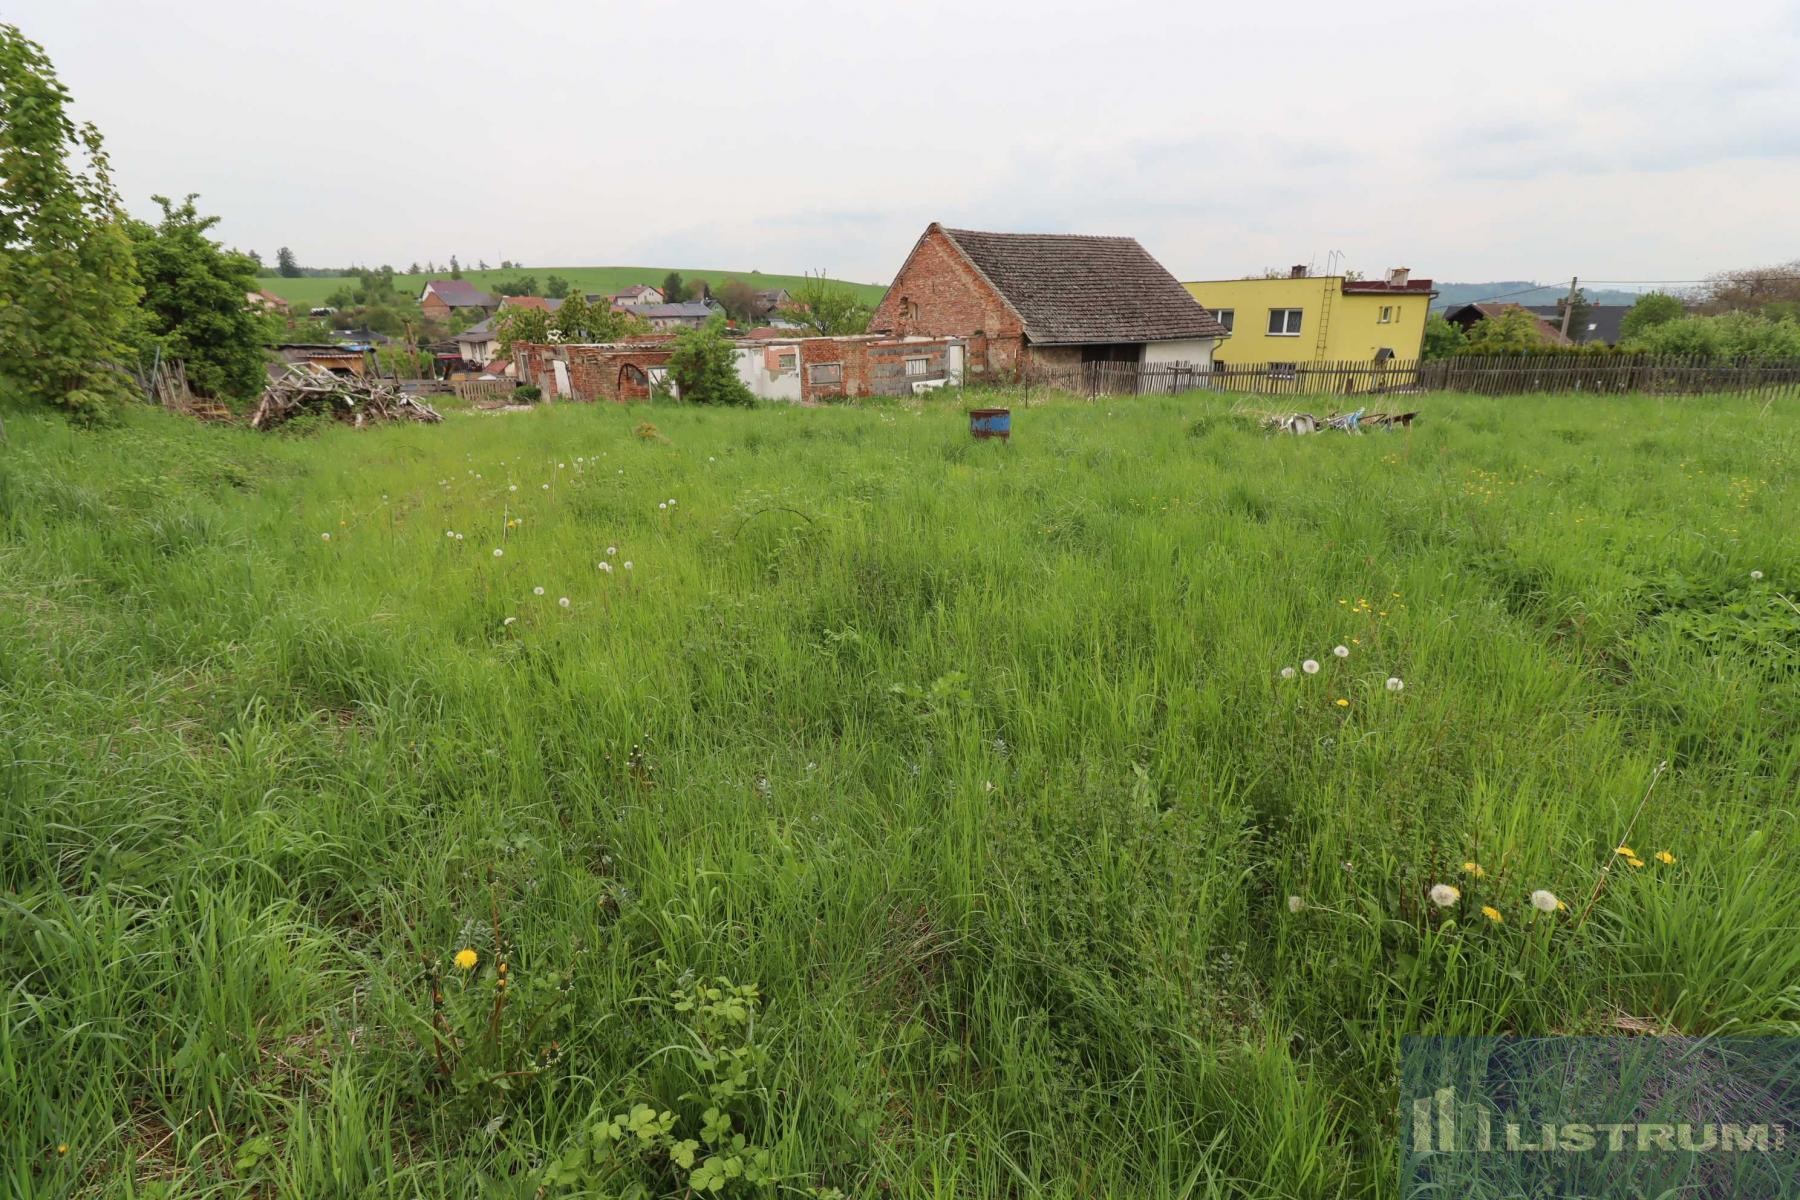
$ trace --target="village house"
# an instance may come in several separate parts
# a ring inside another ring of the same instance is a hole
[[[1570,341],[1575,343],[1615,345],[1621,340],[1623,319],[1633,306],[1624,304],[1606,305],[1595,304],[1586,306],[1585,315],[1579,307],[1576,315],[1583,317],[1579,325],[1572,323],[1568,335]],[[1560,335],[1563,312],[1561,305],[1526,305],[1522,307],[1557,328]]]
[[[1220,364],[1268,364],[1273,370],[1316,362],[1415,359],[1421,354],[1426,319],[1434,293],[1431,279],[1413,279],[1408,268],[1395,268],[1376,281],[1341,275],[1311,275],[1303,264],[1284,277],[1264,277],[1192,282],[1183,285],[1196,300],[1214,313],[1231,335],[1214,359]]]
[[[666,302],[666,297],[661,289],[651,285],[634,284],[604,298],[618,306],[660,305]],[[590,297],[592,301],[599,297]]]
[[[717,312],[721,311],[716,303],[709,301],[689,301],[691,302],[644,304],[622,306],[621,310],[642,319],[654,330],[663,330],[701,327]]]
[[[499,356],[499,336],[494,327],[494,318],[488,317],[455,336],[456,355],[465,363],[473,367],[484,366]]]
[[[277,295],[264,289],[246,293],[246,303],[249,307],[286,316],[290,311],[289,302]]]
[[[491,315],[499,306],[499,301],[489,294],[478,290],[464,280],[439,279],[426,282],[420,297],[421,310],[427,318],[440,321],[447,320],[454,314],[469,316]]]
[[[1228,333],[1134,238],[1052,234],[1007,234],[947,228],[934,221],[917,241],[873,315],[870,331],[891,336],[923,335],[966,339],[970,373],[1019,373],[1097,362],[1189,365],[1209,370],[1215,347]]]
[[[1467,333],[1479,322],[1502,316],[1509,308],[1529,312],[1529,308],[1513,303],[1478,302],[1464,305],[1451,309],[1444,314],[1447,320]],[[1531,313],[1535,321],[1537,330],[1542,340],[1549,345],[1570,345],[1572,340],[1561,333],[1559,325],[1535,313]],[[1556,320],[1560,321],[1560,311]]]

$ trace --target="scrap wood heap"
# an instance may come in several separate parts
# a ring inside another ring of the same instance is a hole
[[[320,370],[309,370],[296,365],[270,383],[248,421],[253,428],[269,429],[309,412],[327,412],[335,419],[361,427],[381,422],[407,420],[435,423],[443,420],[438,411],[382,380],[351,375],[341,376]]]
[[[1417,411],[1397,413],[1377,412],[1371,413],[1359,408],[1356,412],[1341,414],[1332,412],[1322,419],[1309,413],[1265,413],[1261,419],[1262,427],[1269,430],[1297,434],[1309,434],[1328,429],[1334,429],[1354,433],[1364,428],[1408,428],[1421,414]]]

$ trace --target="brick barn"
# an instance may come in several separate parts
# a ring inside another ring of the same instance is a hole
[[[1229,333],[1134,238],[1051,234],[1010,234],[946,228],[934,221],[920,237],[875,311],[870,331],[896,337],[924,335],[967,339],[970,371],[1029,375],[1037,368],[1063,368],[1087,362],[1180,363],[1209,370],[1214,346]]]
[[[496,312],[500,304],[496,298],[475,288],[464,280],[437,279],[426,283],[420,295],[421,310],[426,317],[435,320],[446,320],[455,312],[478,319]]]

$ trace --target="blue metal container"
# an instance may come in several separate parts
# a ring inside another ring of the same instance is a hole
[[[976,438],[998,438],[1004,440],[1010,440],[1010,408],[982,408],[969,411],[971,435]]]

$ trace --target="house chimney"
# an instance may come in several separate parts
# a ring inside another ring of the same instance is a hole
[[[1299,279],[1307,277],[1308,269],[1305,264],[1295,264],[1290,269],[1290,279]]]
[[[1388,284],[1392,287],[1403,287],[1407,284],[1410,274],[1410,267],[1394,267],[1388,271]]]

